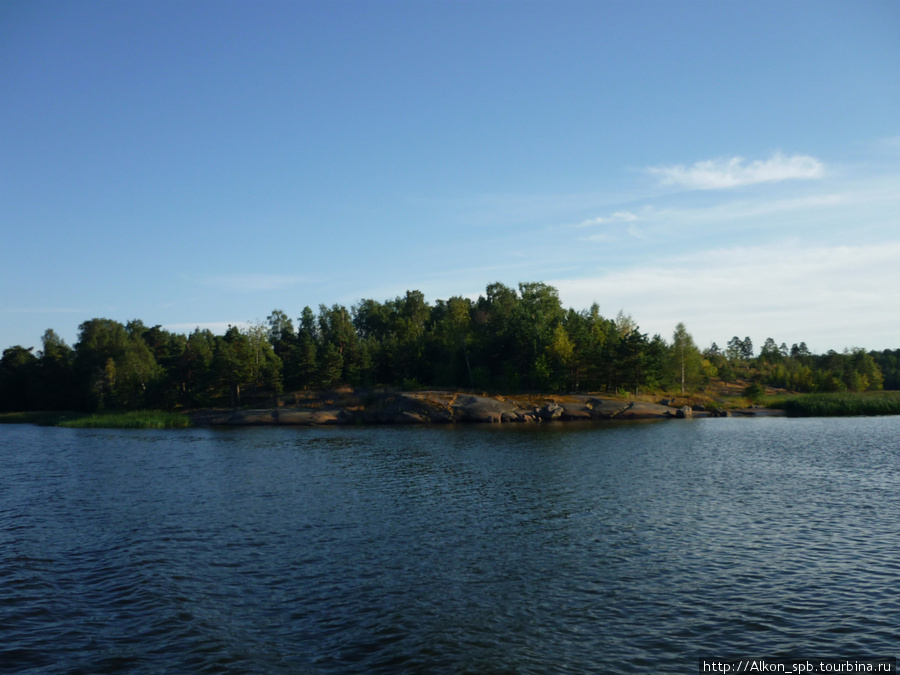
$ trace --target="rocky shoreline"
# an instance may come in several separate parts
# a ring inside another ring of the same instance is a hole
[[[561,421],[650,420],[743,415],[780,415],[781,411],[757,408],[729,411],[719,409],[707,410],[703,406],[675,405],[676,401],[666,400],[659,403],[628,401],[589,395],[542,396],[526,395],[509,397],[499,396],[480,396],[447,392],[433,391],[429,392],[370,393],[362,395],[351,392],[337,392],[305,397],[273,407],[237,410],[207,409],[189,413],[196,426],[297,425],[426,424],[481,423],[508,423],[529,424]]]

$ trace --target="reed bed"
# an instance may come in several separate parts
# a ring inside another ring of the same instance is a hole
[[[192,421],[190,417],[179,413],[151,410],[116,413],[94,414],[75,419],[60,421],[58,426],[73,428],[119,428],[142,429],[155,429],[184,428],[192,426]]]
[[[767,407],[784,409],[788,416],[801,417],[890,415],[900,414],[900,392],[868,392],[864,393],[845,393],[811,394],[777,398],[767,402]]]

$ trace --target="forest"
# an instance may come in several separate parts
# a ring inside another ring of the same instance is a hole
[[[221,336],[199,327],[189,334],[174,333],[136,320],[123,323],[98,317],[81,323],[76,344],[69,347],[51,328],[43,334],[41,350],[16,346],[5,349],[0,360],[0,411],[184,409],[252,404],[287,391],[352,387],[434,388],[504,392],[605,392],[614,394],[698,391],[714,381],[749,383],[800,392],[854,392],[900,388],[900,349],[877,352],[858,349],[812,355],[803,342],[789,346],[768,337],[757,352],[749,337],[734,337],[722,348],[714,343],[702,351],[681,323],[669,338],[643,333],[631,317],[622,312],[613,318],[601,316],[598,305],[579,311],[563,308],[556,288],[541,282],[528,282],[515,289],[500,283],[491,283],[477,300],[457,296],[431,304],[416,290],[384,302],[366,299],[348,308],[342,305],[304,307],[295,321],[282,310],[273,310],[264,324],[228,328]]]

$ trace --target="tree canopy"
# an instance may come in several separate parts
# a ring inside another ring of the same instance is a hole
[[[386,301],[364,299],[349,308],[342,305],[304,307],[295,321],[283,309],[272,310],[265,325],[231,326],[221,336],[199,328],[184,336],[134,319],[124,324],[101,317],[82,322],[76,344],[71,348],[52,330],[45,331],[40,352],[16,346],[4,350],[0,364],[0,410],[68,409],[191,408],[213,405],[241,405],[288,390],[334,387],[340,385],[414,387],[427,386],[501,391],[600,392],[694,391],[716,377],[729,381],[741,379],[797,391],[857,391],[900,387],[900,350],[877,353],[859,349],[814,356],[803,342],[790,348],[767,337],[757,356],[750,338],[732,337],[724,351],[714,344],[702,354],[683,322],[676,326],[670,341],[643,333],[632,317],[621,311],[613,318],[604,317],[596,303],[586,310],[564,309],[556,289],[542,282],[527,282],[514,289],[501,283],[490,284],[476,300],[457,296],[431,303],[416,289]]]

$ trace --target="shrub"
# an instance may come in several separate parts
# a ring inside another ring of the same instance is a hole
[[[763,386],[756,382],[752,383],[743,390],[743,395],[753,403],[758,403],[761,398],[765,395],[765,390]]]

